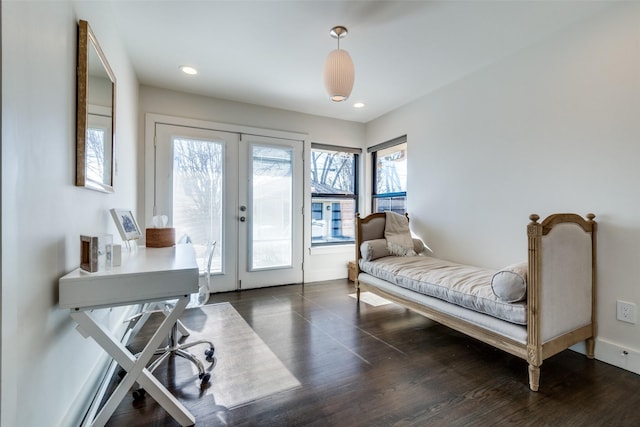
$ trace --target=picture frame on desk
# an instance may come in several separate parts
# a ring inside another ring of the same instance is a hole
[[[80,267],[81,269],[92,273],[98,271],[98,258],[99,236],[92,236],[80,235],[81,249],[81,258]]]
[[[127,242],[141,238],[142,234],[140,229],[131,210],[112,208],[110,212],[118,229],[120,235],[123,241]]]
[[[81,252],[80,267],[81,269],[91,273],[99,271],[108,271],[112,269],[113,265],[113,257],[114,253],[113,236],[110,234],[98,234],[96,235],[80,235],[80,248]]]

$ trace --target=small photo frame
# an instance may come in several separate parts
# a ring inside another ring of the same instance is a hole
[[[131,240],[139,239],[142,235],[142,234],[133,214],[130,210],[112,208],[110,211],[116,225],[123,241],[127,242]]]

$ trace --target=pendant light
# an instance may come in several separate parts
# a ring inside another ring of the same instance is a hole
[[[350,96],[354,82],[354,66],[351,58],[348,52],[340,49],[340,39],[346,37],[348,32],[346,28],[342,26],[337,26],[331,29],[330,34],[332,37],[337,39],[338,48],[330,52],[326,60],[324,67],[324,79],[325,87],[332,101],[339,102],[344,101]]]

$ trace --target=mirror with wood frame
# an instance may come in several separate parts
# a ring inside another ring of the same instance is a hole
[[[115,76],[87,21],[80,20],[78,26],[77,106],[76,179],[76,185],[95,190],[106,192],[113,192],[115,134],[115,89],[116,81]]]

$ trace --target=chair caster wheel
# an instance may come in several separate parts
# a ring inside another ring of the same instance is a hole
[[[206,349],[204,353],[207,358],[208,359],[213,358],[213,357],[215,351],[215,349],[212,345],[207,351]]]
[[[204,374],[199,374],[199,378],[201,379],[202,384],[204,384],[208,383],[211,377],[210,373],[206,373]]]
[[[134,390],[132,393],[132,394],[134,401],[138,401],[145,398],[146,392],[143,388],[139,388],[141,389]]]

